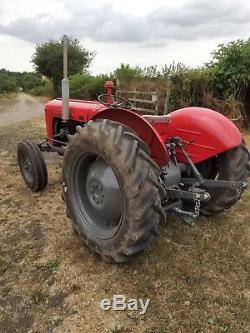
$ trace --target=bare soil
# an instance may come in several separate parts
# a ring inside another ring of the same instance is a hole
[[[0,100],[0,126],[6,126],[10,125],[37,117],[42,115],[44,106],[37,98],[31,96],[24,93],[19,93],[13,98],[9,100]]]
[[[44,121],[40,118],[0,128],[0,287],[0,333],[28,332],[47,333],[113,332],[158,333],[246,333],[250,331],[249,318],[249,302],[250,298],[249,279],[249,233],[250,211],[249,207],[250,191],[246,192],[240,202],[230,210],[212,219],[200,218],[192,228],[177,219],[169,218],[166,225],[161,226],[159,235],[147,251],[130,264],[119,266],[106,264],[82,245],[72,231],[70,222],[65,216],[64,205],[60,198],[61,158],[53,159],[48,163],[49,181],[47,189],[43,193],[32,194],[24,184],[19,173],[15,155],[17,141],[27,138],[39,141],[45,136]],[[99,305],[102,298],[110,298],[115,294],[123,294],[129,298],[150,298],[151,302],[147,313],[143,316],[136,312],[128,311],[102,311]],[[245,135],[247,141],[250,146],[250,135]]]

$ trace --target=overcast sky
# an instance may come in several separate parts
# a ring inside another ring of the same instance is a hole
[[[108,73],[122,63],[145,66],[169,64],[173,61],[193,66],[199,66],[211,59],[210,52],[216,48],[217,44],[240,38],[250,38],[250,1],[244,0],[176,0],[172,1],[162,0],[94,0],[90,1],[76,0],[0,0],[0,68],[6,68],[10,70],[33,70],[30,61],[36,43],[40,43],[52,38],[56,38],[64,34],[72,35],[80,40],[87,49],[96,51],[97,55],[91,66],[92,73]]]

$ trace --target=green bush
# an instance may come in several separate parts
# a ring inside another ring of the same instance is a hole
[[[23,90],[27,92],[37,87],[45,85],[42,79],[42,76],[36,73],[28,73],[24,72],[18,80],[19,86],[23,88]]]
[[[124,83],[131,82],[129,81],[140,79],[143,77],[143,71],[140,67],[136,66],[137,67],[132,67],[128,64],[124,64],[122,63],[119,68],[117,68],[114,72],[114,76],[119,82]]]
[[[11,92],[16,91],[17,89],[17,81],[15,77],[9,76],[9,75],[4,73],[0,73],[0,93]]]
[[[246,40],[239,40],[231,42],[227,44],[223,44],[219,45],[217,49],[212,53],[213,59],[209,66],[213,68],[215,73],[214,90],[218,97],[225,98],[232,96],[236,98],[244,99],[248,88],[250,83],[250,39]]]
[[[214,70],[211,68],[204,67],[202,68],[193,69],[191,68],[182,68],[169,75],[169,79],[171,88],[170,99],[170,110],[178,109],[179,108],[189,106],[204,106],[204,96],[209,93],[213,92],[214,78]]]
[[[91,99],[89,100],[95,99],[101,94],[105,93],[104,85],[106,80],[108,80],[108,76],[104,75],[92,76],[89,74],[78,74],[70,76],[69,80],[70,86],[70,97],[72,98],[85,99]]]
[[[50,81],[42,81],[44,82],[40,85],[35,87],[28,91],[31,94],[35,96],[42,96],[49,97],[53,97],[54,92],[54,88],[52,82]]]
[[[0,69],[0,92],[10,92],[17,91],[21,87],[23,91],[28,92],[33,89],[40,86],[44,86],[44,81],[42,80],[42,76],[36,73],[32,72],[14,72],[8,71],[4,69]]]
[[[128,64],[124,64],[122,63],[111,75],[111,77],[114,77],[121,85],[125,85],[131,82],[132,81],[138,81],[146,79],[154,80],[163,78],[162,77],[162,73],[157,68],[157,66],[150,66],[142,68],[138,66],[133,67]]]

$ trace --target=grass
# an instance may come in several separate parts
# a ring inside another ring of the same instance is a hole
[[[45,192],[33,194],[25,187],[18,170],[15,156],[16,142],[26,138],[37,140],[42,139],[45,132],[42,119],[0,129],[0,180],[1,184],[0,191],[0,332],[52,332],[57,333],[70,332],[77,333],[82,332],[191,333],[246,333],[250,331],[248,304],[250,297],[248,274],[249,270],[249,254],[250,190],[246,192],[240,202],[230,210],[212,219],[200,218],[193,228],[174,218],[169,218],[166,225],[161,226],[159,235],[148,250],[128,265],[118,266],[106,264],[90,252],[87,247],[81,245],[78,239],[72,232],[69,220],[65,216],[64,205],[60,198],[60,185],[61,159],[48,159],[49,183]],[[128,298],[150,298],[151,302],[147,312],[143,317],[136,312],[122,311],[101,311],[99,304],[102,298],[111,298],[115,294],[123,294]],[[246,134],[245,138],[250,146],[250,136]]]
[[[45,295],[39,290],[36,290],[32,292],[31,298],[34,304],[38,304],[42,302],[46,299]]]
[[[0,99],[1,101],[6,100],[8,100],[17,96],[17,92],[11,92],[7,93],[0,93]]]
[[[0,102],[6,102],[17,97],[17,93],[15,92],[11,92],[9,93],[0,93]]]
[[[58,268],[59,265],[58,260],[54,259],[56,260],[51,260],[46,264],[48,265],[46,265],[49,271],[51,272],[55,272]]]

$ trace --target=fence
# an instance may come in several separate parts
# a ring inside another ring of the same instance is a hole
[[[134,105],[133,109],[139,113],[148,114],[152,114],[156,115],[161,114],[168,114],[168,108],[170,92],[169,89],[163,94],[159,91],[145,91],[139,90],[133,89],[135,90],[130,90],[116,89],[116,96],[125,98],[132,102]]]

